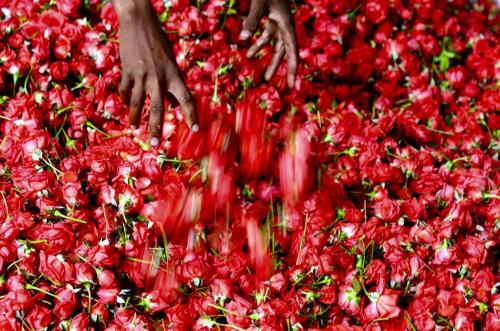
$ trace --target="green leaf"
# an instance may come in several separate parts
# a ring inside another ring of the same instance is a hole
[[[361,288],[360,284],[356,276],[355,278],[354,276],[353,281],[353,290],[354,290],[356,294],[360,292]]]
[[[450,65],[450,62],[448,57],[442,53],[440,56],[440,65],[439,67],[441,72],[445,72],[449,69]]]
[[[160,14],[159,18],[160,22],[164,23],[165,22],[168,20],[169,15],[169,11],[168,9],[166,10]]]

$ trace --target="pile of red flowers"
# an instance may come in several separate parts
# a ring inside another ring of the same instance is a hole
[[[145,111],[141,127],[132,132],[117,90],[121,75],[117,39],[117,17],[109,2],[97,0],[1,0],[0,5],[0,330],[300,330],[304,329],[355,330],[500,330],[499,230],[500,46],[498,8],[488,1],[400,0],[308,0],[291,2],[301,58],[295,89],[286,88],[286,62],[268,84],[261,79],[274,49],[267,45],[256,59],[248,60],[237,38],[248,1],[189,0],[153,1],[167,32],[186,82],[195,95],[202,131],[193,134],[185,125],[179,107],[167,101],[162,143],[157,149],[149,146]]]

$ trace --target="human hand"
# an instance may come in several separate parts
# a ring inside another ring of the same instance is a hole
[[[287,0],[252,0],[249,15],[243,24],[243,28],[240,34],[240,39],[244,41],[248,40],[253,35],[264,12],[268,11],[268,19],[265,24],[263,33],[251,47],[247,50],[247,57],[251,58],[271,40],[274,35],[277,39],[275,50],[271,62],[265,73],[265,79],[270,80],[276,71],[282,59],[286,53],[287,63],[287,83],[290,88],[294,87],[297,68],[298,56],[298,48],[293,23],[292,17]]]
[[[125,103],[130,104],[129,120],[132,130],[140,125],[141,112],[147,92],[149,92],[151,100],[149,125],[151,142],[151,146],[158,146],[161,137],[163,124],[165,90],[169,92],[177,99],[184,114],[187,125],[195,132],[199,130],[196,113],[190,92],[185,85],[178,68],[170,45],[149,0],[121,0],[114,3],[120,21],[119,34],[120,55],[123,69],[120,92]]]

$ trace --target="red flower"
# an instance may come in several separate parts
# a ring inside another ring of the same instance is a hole
[[[76,263],[75,266],[75,281],[80,284],[89,282],[92,283],[94,278],[94,272],[90,265],[86,263]]]
[[[48,171],[36,172],[34,166],[20,166],[12,169],[12,179],[15,185],[28,194],[28,196],[33,196],[41,190],[45,190],[52,186],[54,182],[54,174]]]
[[[319,301],[322,303],[327,304],[336,304],[337,300],[337,290],[336,286],[332,285],[327,285],[321,288]]]
[[[371,321],[378,318],[390,318],[388,319],[396,318],[400,314],[401,310],[397,305],[398,295],[390,292],[385,291],[381,294],[377,292],[371,292],[369,298],[371,302],[363,311],[365,317],[367,321]]]
[[[48,326],[52,322],[51,310],[43,306],[39,305],[35,305],[30,312],[26,317],[26,321],[29,326],[33,329],[37,330],[42,329]]]
[[[39,263],[39,268],[40,272],[56,282],[63,284],[71,281],[74,273],[74,266],[65,261],[62,255],[53,255],[47,254],[42,250],[39,255],[40,262]]]
[[[380,23],[383,19],[384,20],[387,14],[389,2],[385,0],[380,1],[376,1],[370,0],[371,1],[367,1],[365,9],[365,14],[370,21],[376,24]]]
[[[53,50],[54,55],[57,59],[62,60],[63,60],[71,56],[71,43],[69,39],[64,37],[59,37],[55,42]]]
[[[62,81],[66,78],[68,74],[69,68],[68,64],[66,62],[58,61],[53,63],[52,63],[49,68],[49,72],[50,72],[52,78],[56,81]]]
[[[434,173],[425,173],[418,176],[417,180],[411,182],[410,186],[413,191],[420,194],[431,194],[436,192],[441,187],[443,183],[439,175]]]
[[[70,289],[65,288],[60,290],[55,293],[57,297],[56,303],[53,309],[53,313],[58,317],[64,320],[69,318],[72,314],[76,308],[77,302],[77,297],[75,293]]]
[[[234,300],[233,300],[226,304],[225,309],[227,309],[229,312],[225,314],[227,319],[228,323],[242,328],[248,328],[251,324],[251,320],[247,316],[249,315],[252,305],[248,301],[243,298],[239,296],[235,296]]]
[[[97,295],[99,299],[99,302],[103,304],[113,304],[116,302],[118,295],[120,291],[117,287],[110,288],[106,287],[102,287],[97,291]]]
[[[16,256],[16,248],[12,242],[9,242],[4,240],[0,240],[0,269],[1,271],[4,267],[8,265],[15,260]]]
[[[57,7],[59,11],[60,12],[66,16],[73,18],[78,17],[79,9],[80,9],[82,4],[81,0],[63,0],[57,2]]]
[[[87,254],[87,262],[96,266],[101,267],[106,267],[111,268],[119,263],[119,252],[116,247],[109,245],[104,245],[90,248]]]
[[[34,247],[40,247],[48,254],[57,254],[71,251],[74,247],[74,235],[70,226],[63,223],[58,223],[53,225],[45,224],[40,224],[31,229],[28,233],[28,237],[34,241],[42,242]]]
[[[375,215],[383,220],[388,221],[395,221],[399,218],[400,214],[400,208],[399,203],[393,200],[387,199],[381,200],[383,201],[378,202],[374,205],[374,209]]]
[[[71,319],[70,326],[70,328],[77,330],[86,330],[89,323],[89,319],[87,316],[88,314],[84,312],[81,312]]]

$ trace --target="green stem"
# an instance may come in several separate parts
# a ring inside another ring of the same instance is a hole
[[[24,82],[23,87],[25,93],[28,94],[27,90],[27,86],[29,78],[31,77],[32,68],[31,66],[28,72]]]
[[[449,132],[437,129],[430,128],[426,126],[426,129],[432,132],[436,133],[450,136],[454,136],[454,133],[453,132]]]
[[[305,238],[307,230],[309,216],[307,213],[306,215],[304,227],[304,230],[302,235],[301,237],[300,244],[299,248],[298,253],[296,264],[298,264],[298,260],[303,247],[304,241],[305,243]]]
[[[105,132],[97,127],[91,122],[88,120],[85,121],[85,125],[86,125],[108,138],[111,136]]]
[[[404,317],[407,323],[411,329],[413,331],[418,331],[414,324],[413,323],[409,315],[405,312],[404,315]]]
[[[60,211],[56,210],[53,215],[56,217],[58,217],[72,221],[84,224],[87,224],[87,221],[80,219],[68,216],[61,213]]]
[[[231,328],[235,330],[241,331],[245,331],[245,329],[241,328],[231,324],[220,323],[216,323],[217,326],[227,327]]]
[[[52,293],[35,286],[32,285],[28,283],[25,287],[28,290],[35,290],[40,292],[57,299],[61,300],[62,299],[58,296]]]
[[[45,239],[40,239],[38,240],[28,241],[29,244],[35,244],[46,243],[49,241]]]

